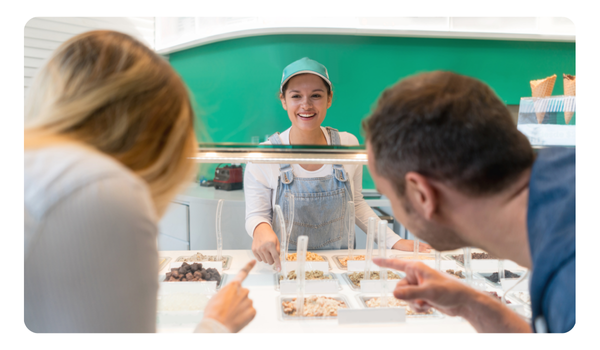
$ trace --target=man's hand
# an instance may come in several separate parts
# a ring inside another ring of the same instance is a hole
[[[404,251],[414,251],[414,241],[412,240],[401,239],[394,244],[392,248],[393,249]],[[420,242],[419,245],[419,252],[429,253],[431,248],[433,248],[431,246],[425,243]]]
[[[373,262],[379,266],[388,267],[397,270],[406,272],[406,277],[398,282],[394,291],[394,296],[398,299],[405,300],[416,312],[424,312],[433,307],[446,314],[452,316],[460,315],[462,306],[467,302],[473,290],[451,276],[447,276],[429,267],[421,262],[396,259],[386,259],[374,258]]]
[[[373,262],[379,266],[387,267],[406,272],[406,277],[397,283],[393,294],[396,298],[404,300],[417,312],[426,312],[431,306],[450,316],[460,316],[464,318],[479,332],[531,332],[530,325],[507,307],[490,296],[475,290],[452,277],[437,271],[420,262],[407,260],[374,258]]]
[[[256,316],[256,310],[254,309],[252,300],[248,298],[249,290],[240,286],[256,263],[253,259],[234,277],[233,281],[224,286],[216,295],[211,298],[206,306],[204,313],[204,318],[211,318],[221,323],[232,332],[237,332],[244,328]]]
[[[271,265],[275,263],[276,271],[281,271],[280,254],[280,243],[276,234],[272,229],[271,226],[265,223],[261,223],[256,227],[253,235],[252,252],[258,261],[263,261]]]

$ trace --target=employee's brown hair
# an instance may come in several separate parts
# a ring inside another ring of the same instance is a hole
[[[75,36],[61,45],[53,54],[45,66],[39,71],[27,96],[25,114],[25,149],[43,147],[62,142],[73,142],[111,156],[138,175],[148,183],[158,215],[163,215],[169,202],[187,181],[192,180],[195,168],[194,163],[188,159],[194,152],[197,145],[193,125],[194,118],[187,90],[181,79],[167,62],[139,41],[125,34],[112,31],[92,31]]]
[[[366,132],[367,141],[373,149],[377,173],[391,181],[399,195],[404,195],[406,172],[415,172],[436,180],[445,182],[470,195],[484,195],[500,192],[533,163],[534,155],[532,148],[526,137],[515,126],[508,109],[488,85],[475,79],[449,72],[435,71],[406,78],[384,91],[379,100],[375,110],[369,118],[363,121],[363,127]]]

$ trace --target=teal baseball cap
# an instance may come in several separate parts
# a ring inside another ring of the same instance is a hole
[[[330,89],[332,85],[329,79],[328,73],[326,67],[318,62],[307,57],[304,57],[290,64],[284,68],[281,82],[280,87],[280,92],[283,93],[282,89],[285,83],[290,79],[296,75],[308,73],[317,75],[323,79],[329,84]]]

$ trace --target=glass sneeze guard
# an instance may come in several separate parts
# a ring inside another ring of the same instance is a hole
[[[197,155],[191,158],[199,163],[244,163],[251,162],[256,163],[281,164],[367,164],[367,155],[365,145],[355,146],[333,146],[311,145],[264,145],[237,143],[199,143]]]

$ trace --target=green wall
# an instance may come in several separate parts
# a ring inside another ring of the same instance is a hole
[[[265,135],[287,129],[291,124],[277,97],[282,71],[285,66],[295,60],[307,56],[327,66],[334,89],[334,100],[323,124],[355,134],[362,144],[363,139],[359,122],[370,113],[382,91],[402,78],[416,73],[435,70],[447,70],[477,78],[489,84],[506,104],[518,104],[521,96],[531,96],[529,81],[557,74],[553,95],[559,95],[563,93],[562,73],[575,74],[575,43],[455,39],[411,38],[334,35],[269,35],[223,41],[170,54],[170,62],[187,84],[195,101],[198,124],[197,131],[200,139],[207,135],[215,142],[250,142],[252,136],[259,136],[262,142]],[[365,166],[363,188],[375,188]],[[204,170],[208,178],[212,178],[214,166]]]

